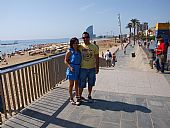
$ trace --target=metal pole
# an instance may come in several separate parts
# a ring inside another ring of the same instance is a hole
[[[121,27],[121,23],[120,14],[118,14],[118,23],[120,31],[120,36],[121,46],[122,50],[123,48],[122,35]]]

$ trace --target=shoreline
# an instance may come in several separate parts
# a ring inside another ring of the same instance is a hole
[[[36,39],[20,40],[1,40],[0,43],[0,54],[5,54],[3,53],[9,54],[14,53],[16,51],[20,51],[26,49],[24,50],[28,49],[31,49],[32,47],[32,46],[40,44],[40,45],[45,44],[49,44],[54,43],[58,44],[58,43],[62,44],[63,43],[68,43],[69,39],[70,38],[60,38],[56,39]]]
[[[66,51],[68,51],[67,50],[69,46],[70,45],[62,43],[64,44],[59,43],[57,44],[52,43],[50,44],[45,44],[41,45],[37,44],[34,48],[30,50],[26,50],[18,53],[12,56],[6,56],[5,59],[7,61],[3,62],[0,62],[0,68],[2,68],[10,66],[17,64],[22,63],[39,59],[47,57],[51,55],[52,55]],[[99,57],[102,57],[102,52],[106,53],[107,49],[110,49],[114,47],[116,48],[117,47],[121,44],[119,43],[115,42],[113,38],[109,39],[103,40],[96,40],[96,43],[99,47]]]

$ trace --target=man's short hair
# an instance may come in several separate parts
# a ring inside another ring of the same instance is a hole
[[[83,32],[83,34],[85,34],[89,36],[90,37],[88,32]]]

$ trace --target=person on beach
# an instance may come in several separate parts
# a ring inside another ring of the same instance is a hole
[[[157,44],[157,48],[155,49],[156,53],[156,56],[155,65],[158,73],[160,70],[163,74],[164,72],[164,65],[165,55],[164,57],[165,53],[165,45],[163,37],[160,35],[157,36],[158,43]]]
[[[99,49],[94,44],[90,43],[90,38],[89,33],[85,32],[82,34],[82,38],[84,42],[79,47],[80,53],[81,51],[82,58],[80,70],[79,81],[79,98],[78,100],[80,104],[83,98],[84,99],[82,96],[83,90],[85,87],[86,89],[86,85],[88,82],[88,100],[89,102],[93,102],[92,97],[92,90],[93,86],[95,86],[96,77],[96,73],[97,75],[99,71]]]
[[[94,41],[93,44],[97,46],[98,50],[99,48],[99,47],[96,43],[96,41]]]
[[[110,49],[108,49],[105,54],[106,66],[107,67],[111,67],[112,54],[111,53],[109,50]]]
[[[102,50],[102,58],[104,58],[104,52]]]
[[[65,65],[66,63],[68,67],[66,71],[66,77],[69,81],[69,87],[70,103],[74,105],[77,103],[74,101],[73,94],[73,88],[75,85],[76,96],[77,98],[79,94],[78,93],[78,79],[80,66],[81,60],[81,55],[79,50],[78,49],[79,40],[75,37],[70,40],[70,47],[65,56],[64,63],[65,61]]]

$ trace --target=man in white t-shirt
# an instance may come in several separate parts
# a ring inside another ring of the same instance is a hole
[[[111,63],[112,55],[110,51],[108,49],[105,54],[106,63],[106,67],[111,67]]]

